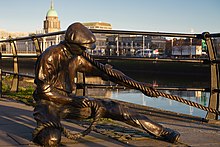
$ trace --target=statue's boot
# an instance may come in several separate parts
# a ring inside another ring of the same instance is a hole
[[[180,137],[180,134],[176,131],[166,128],[165,128],[161,125],[149,119],[147,116],[143,115],[140,114],[134,111],[130,108],[120,104],[116,103],[112,102],[114,103],[109,103],[109,105],[107,105],[107,116],[113,119],[114,119],[125,122],[126,123],[133,126],[140,128],[144,130],[150,134],[157,137],[169,142],[174,143],[178,141]]]
[[[137,114],[129,115],[129,118],[132,123],[135,123],[140,126],[138,127],[143,129],[152,135],[157,137],[161,137],[164,140],[173,143],[177,142],[179,140],[180,136],[179,132],[173,130],[168,128],[165,128],[161,125],[155,122],[154,122],[146,117],[147,116]]]
[[[178,142],[178,141],[180,137],[180,133],[176,131],[172,130],[168,128],[164,128],[160,136],[165,140],[169,142],[174,143]]]
[[[58,147],[59,144],[61,140],[61,131],[58,129],[51,127],[49,127],[44,129],[33,139],[33,143],[34,142],[42,146],[49,147]]]

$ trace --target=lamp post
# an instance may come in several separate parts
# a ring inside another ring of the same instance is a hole
[[[119,36],[118,34],[115,40],[116,40],[116,53],[118,57],[119,55]]]
[[[192,38],[190,38],[190,58],[192,58]]]
[[[145,36],[143,34],[143,51],[142,54],[144,58],[144,54],[145,42]]]
[[[190,39],[190,58],[192,58],[192,41],[193,41],[191,37]],[[193,31],[195,30],[191,29],[191,33],[195,32]]]

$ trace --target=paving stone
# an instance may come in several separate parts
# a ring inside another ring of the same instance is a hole
[[[134,127],[129,126],[122,122],[109,121],[107,124],[98,124],[95,131],[93,131],[88,135],[80,139],[76,140],[72,140],[62,137],[61,146],[72,147],[72,146],[83,147],[93,146],[100,147],[115,146],[113,147],[132,146],[159,147],[163,146],[164,147],[173,146],[171,147],[179,146],[177,147],[188,146],[211,147],[220,147],[220,125],[216,124],[208,124],[201,119],[187,117],[183,117],[180,115],[176,115],[165,112],[156,114],[156,109],[151,112],[146,114],[151,119],[160,123],[165,127],[167,127],[179,131],[181,135],[180,143],[174,144],[169,143],[153,137],[146,133],[144,133],[138,129]],[[33,107],[28,106],[14,101],[4,100],[0,99],[0,146],[36,146],[32,141],[31,143],[32,132],[35,127],[36,123],[32,115],[33,111]],[[86,129],[87,126],[88,128],[89,122],[81,122],[65,120],[61,122],[65,127],[73,132],[81,132]],[[139,110],[143,112],[142,113],[144,116],[143,110]]]
[[[1,131],[0,136],[0,146],[15,146],[19,145],[15,140],[8,136],[6,132],[3,133],[3,131]]]

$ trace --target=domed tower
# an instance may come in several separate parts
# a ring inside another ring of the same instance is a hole
[[[58,15],[55,9],[54,10],[53,1],[51,0],[51,6],[46,15],[46,20],[44,20],[44,29],[45,33],[56,32],[56,31],[60,31],[60,21],[58,19]]]

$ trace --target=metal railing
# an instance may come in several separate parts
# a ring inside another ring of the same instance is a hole
[[[163,59],[141,58],[119,57],[97,57],[97,59],[110,59],[131,60],[144,60],[162,62],[176,62],[197,63],[210,64],[210,96],[209,105],[208,107],[219,111],[219,103],[220,99],[219,94],[219,73],[218,64],[220,63],[217,59],[217,54],[214,48],[212,40],[213,37],[220,37],[220,33],[212,34],[205,32],[201,34],[188,34],[174,33],[152,32],[132,31],[110,30],[100,30],[90,29],[94,33],[102,34],[106,34],[127,35],[132,35],[155,36],[178,37],[184,37],[191,38],[204,39],[207,45],[208,51],[208,59],[198,59],[194,60],[190,59],[184,60],[186,59]],[[2,85],[2,73],[12,74],[13,76],[11,91],[14,92],[18,91],[19,81],[19,76],[34,78],[35,77],[24,73],[19,72],[18,58],[36,58],[42,53],[42,49],[39,42],[39,39],[50,36],[59,35],[63,35],[66,31],[57,32],[45,34],[40,34],[24,37],[5,39],[7,40],[0,40],[0,44],[3,43],[10,43],[11,48],[12,52],[12,55],[3,55],[0,53],[1,62],[0,60],[0,88]],[[36,55],[32,56],[28,55],[17,55],[16,41],[26,40],[31,39],[32,40],[36,50]],[[2,60],[4,57],[13,58],[13,71],[3,71],[1,66]],[[206,119],[218,119],[218,114],[209,112],[207,112]],[[78,82],[85,84],[84,78],[79,78],[84,76],[81,72],[78,75]],[[80,92],[85,94],[84,90]],[[2,95],[2,87],[0,93]]]

